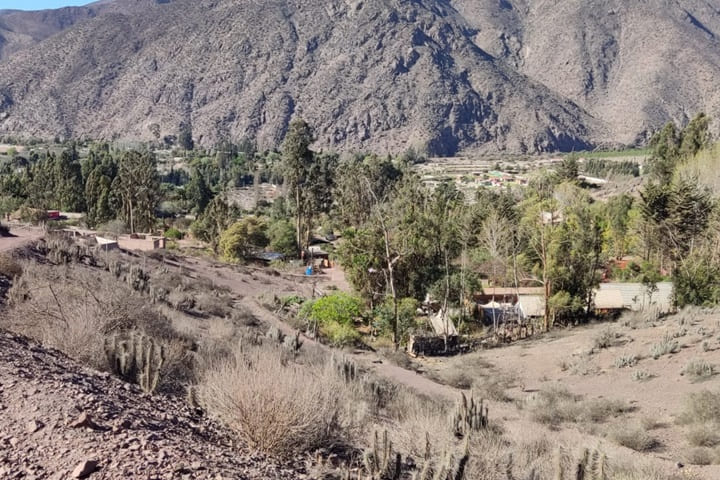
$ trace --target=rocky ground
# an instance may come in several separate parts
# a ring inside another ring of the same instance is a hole
[[[11,334],[0,332],[0,479],[58,479],[77,478],[110,479],[142,478],[153,479],[293,479],[308,478],[299,467],[283,466],[247,451],[232,433],[204,417],[201,412],[189,407],[181,400],[143,394],[139,389],[107,374],[82,368],[60,353],[49,351]]]

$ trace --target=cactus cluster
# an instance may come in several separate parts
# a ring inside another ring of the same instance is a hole
[[[346,469],[342,477],[343,480],[398,480],[409,477],[409,472],[405,470],[400,453],[394,452],[392,444],[388,437],[387,431],[383,431],[382,440],[375,431],[373,446],[364,453],[362,471],[352,473]],[[422,467],[410,477],[414,480],[463,480],[467,463],[469,459],[469,443],[467,438],[463,454],[458,458],[451,454],[445,453],[440,462],[432,461],[431,446],[428,433],[426,435],[426,450]]]
[[[562,462],[560,453],[558,452],[555,471],[555,480],[606,480],[606,456],[597,450],[592,450],[584,449],[583,453],[579,460],[574,463],[574,470],[571,477],[567,477]]]
[[[337,356],[333,354],[331,358],[331,364],[340,377],[347,383],[353,382],[359,378],[359,371],[355,362],[344,356]]]
[[[105,340],[105,352],[110,366],[114,373],[129,382],[137,383],[145,393],[151,393],[156,389],[159,382],[161,370],[165,362],[165,351],[163,346],[153,339],[139,332],[134,331],[121,335],[113,335]]]
[[[477,401],[471,396],[469,400],[463,392],[461,400],[458,404],[454,413],[451,418],[451,424],[452,432],[459,438],[466,438],[471,432],[483,430],[488,427],[488,409],[483,400]]]

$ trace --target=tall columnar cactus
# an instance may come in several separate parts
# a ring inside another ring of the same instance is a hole
[[[573,480],[606,480],[606,456],[597,450],[590,451],[584,448],[582,455],[579,460],[574,463],[574,475]],[[560,453],[558,451],[555,475],[555,480],[565,480],[564,470],[561,459]]]
[[[423,465],[420,471],[413,475],[413,480],[463,480],[467,463],[469,460],[469,437],[466,437],[463,454],[458,459],[454,455],[448,452],[444,453],[441,461],[433,465],[429,437],[426,433],[426,451]]]
[[[387,431],[383,431],[382,444],[376,431],[372,448],[366,451],[363,459],[365,470],[367,474],[367,480],[398,480],[402,471],[401,464],[401,454],[393,452],[392,442],[389,440]]]
[[[455,412],[451,418],[451,425],[453,433],[459,438],[466,438],[471,432],[483,430],[488,427],[488,409],[483,400],[477,401],[471,396],[469,401],[463,392],[461,400],[456,407]]]
[[[115,335],[105,340],[105,350],[109,365],[116,375],[130,382],[137,383],[145,393],[151,393],[156,389],[160,378],[160,373],[165,361],[165,354],[164,347],[152,338],[134,331],[123,335]]]
[[[337,372],[340,376],[345,382],[350,383],[358,378],[358,373],[357,364],[348,358],[344,356],[339,356],[333,355],[331,358],[331,363]]]

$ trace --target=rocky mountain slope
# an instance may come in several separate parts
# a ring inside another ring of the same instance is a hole
[[[130,478],[277,479],[295,479],[308,477],[290,468],[281,467],[244,449],[231,433],[205,418],[181,402],[162,397],[151,397],[111,376],[82,368],[62,355],[39,347],[20,338],[0,331],[0,479],[39,478],[57,479],[80,478],[124,479]]]
[[[90,7],[86,18],[45,38],[35,38],[31,49],[17,43],[0,63],[0,133],[45,136],[151,139],[178,133],[180,123],[191,125],[195,140],[210,145],[222,138],[256,137],[261,148],[277,147],[292,116],[300,114],[315,126],[320,148],[398,151],[414,145],[444,156],[468,149],[521,152],[582,149],[605,144],[639,142],[667,120],[684,121],[701,109],[715,115],[720,97],[712,83],[720,71],[720,51],[715,31],[720,33],[720,4],[715,0],[646,0],[641,2],[528,0],[328,0],[323,2],[234,0],[116,0]]]

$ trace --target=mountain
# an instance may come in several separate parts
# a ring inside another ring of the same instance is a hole
[[[712,84],[720,71],[720,54],[716,32],[720,33],[720,2],[700,0],[647,0],[628,2],[609,0],[327,0],[319,3],[296,0],[116,0],[84,7],[63,24],[60,11],[32,12],[31,19],[48,28],[11,48],[0,60],[0,134],[131,139],[150,139],[177,134],[180,124],[191,125],[196,142],[210,146],[221,139],[256,138],[262,149],[278,146],[293,115],[302,115],[315,127],[318,147],[339,150],[371,149],[380,152],[397,152],[413,145],[438,155],[450,155],[462,150],[525,152],[582,149],[603,145],[640,143],[667,120],[685,121],[699,110],[717,114],[720,96]],[[13,27],[12,13],[0,14],[0,25]]]

